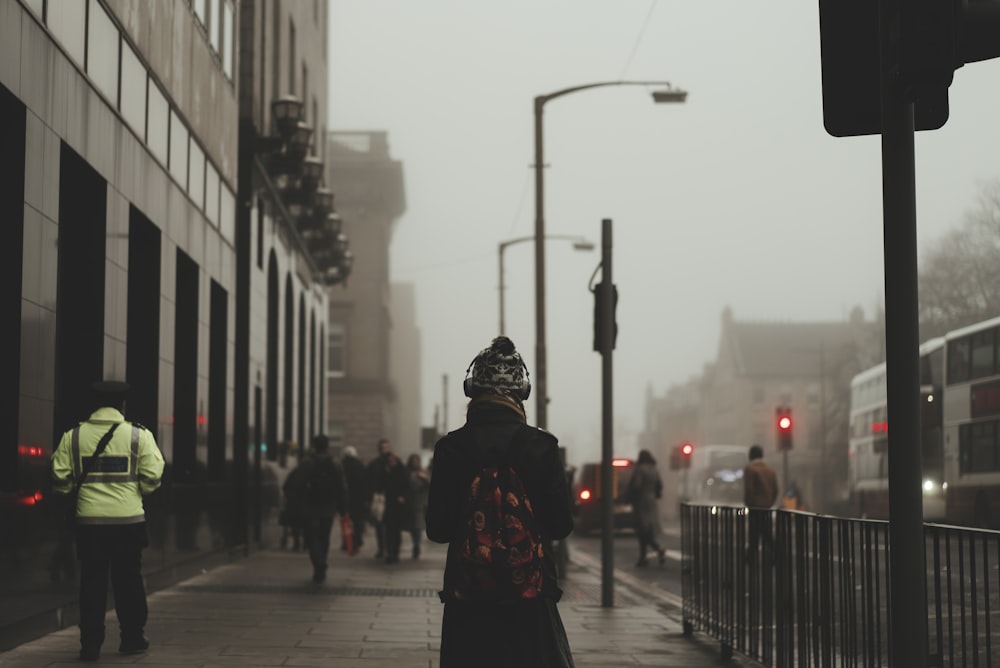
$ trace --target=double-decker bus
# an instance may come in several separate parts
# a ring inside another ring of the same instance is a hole
[[[886,363],[881,363],[856,375],[851,382],[851,398],[848,446],[848,486],[852,512],[856,517],[889,519],[888,442],[889,425],[887,410]],[[944,477],[942,396],[943,388],[945,341],[943,337],[929,340],[920,346],[921,422],[920,441],[912,451],[920,453],[923,473],[923,516],[926,521],[944,520],[946,516],[946,481]]]
[[[947,485],[947,519],[950,524],[988,528],[1000,527],[1000,349],[1000,316],[946,334],[946,379],[943,407],[944,435],[944,468]]]

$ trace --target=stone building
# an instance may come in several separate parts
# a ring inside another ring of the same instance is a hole
[[[0,648],[73,618],[76,588],[64,585],[72,570],[53,525],[46,463],[62,431],[89,415],[89,385],[100,378],[126,380],[132,387],[126,415],[153,430],[167,462],[163,489],[147,499],[146,516],[151,543],[144,570],[152,589],[168,583],[204,562],[265,544],[276,529],[278,467],[276,442],[308,442],[325,424],[323,371],[329,286],[346,276],[343,245],[326,244],[333,197],[322,185],[324,142],[314,142],[309,124],[325,125],[327,3],[250,0],[135,1],[127,0],[6,0],[0,3],[0,198],[8,241],[3,246],[7,400],[2,409],[7,437],[0,446],[1,599],[12,603],[0,610]]]
[[[329,389],[327,430],[336,445],[353,445],[364,460],[375,455],[377,440],[388,437],[399,454],[405,455],[416,442],[400,429],[398,406],[398,390],[392,381],[391,334],[393,327],[391,286],[389,272],[389,249],[396,223],[406,209],[402,164],[390,156],[387,134],[381,131],[363,132],[332,131],[327,136],[326,179],[336,194],[336,208],[343,222],[343,230],[350,238],[355,266],[348,281],[342,286],[331,289],[329,296],[327,385]]]
[[[663,397],[648,396],[646,426],[640,441],[652,449],[676,488],[683,471],[666,471],[672,449],[685,441],[695,446],[713,444],[762,445],[767,461],[776,467],[782,485],[795,480],[814,509],[832,509],[845,493],[849,388],[850,380],[857,372],[878,362],[883,354],[884,329],[880,320],[865,320],[860,309],[855,309],[845,321],[812,323],[739,321],[728,307],[723,312],[718,354],[700,376],[668,389]],[[789,407],[793,418],[793,449],[786,454],[777,449],[776,408]]]

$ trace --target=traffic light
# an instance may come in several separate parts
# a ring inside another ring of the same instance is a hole
[[[824,126],[829,134],[840,137],[881,133],[881,107],[882,55],[888,76],[901,85],[906,97],[914,102],[915,130],[931,130],[941,128],[948,119],[948,90],[955,70],[968,63],[1000,57],[1000,0],[819,0]],[[886,25],[894,26],[890,32],[879,27],[880,4],[884,8]],[[892,35],[883,43],[882,34]]]
[[[792,412],[790,407],[781,406],[776,408],[776,424],[778,448],[781,451],[787,451],[792,449],[793,445],[792,439],[793,427]]]
[[[691,443],[687,442],[674,447],[671,453],[670,462],[670,466],[671,470],[685,469],[690,468],[694,447]]]

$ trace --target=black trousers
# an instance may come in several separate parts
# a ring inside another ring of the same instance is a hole
[[[132,642],[142,638],[148,615],[146,596],[141,570],[141,552],[148,544],[145,522],[125,525],[81,525],[76,528],[77,554],[80,564],[80,629],[81,647],[99,649],[104,640],[109,574],[122,642]]]
[[[305,532],[305,541],[308,548],[311,562],[316,572],[321,570],[325,572],[329,550],[330,535],[334,518],[333,516],[310,516],[306,523]]]

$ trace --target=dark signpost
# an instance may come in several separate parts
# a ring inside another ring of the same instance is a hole
[[[955,70],[965,64],[1000,56],[1000,0],[819,0],[822,66],[824,126],[833,137],[882,134],[884,252],[888,410],[894,428],[889,436],[891,663],[896,666],[927,667],[928,655],[920,458],[907,456],[907,445],[919,440],[919,398],[916,223],[914,131],[940,129],[949,118],[948,91]]]

